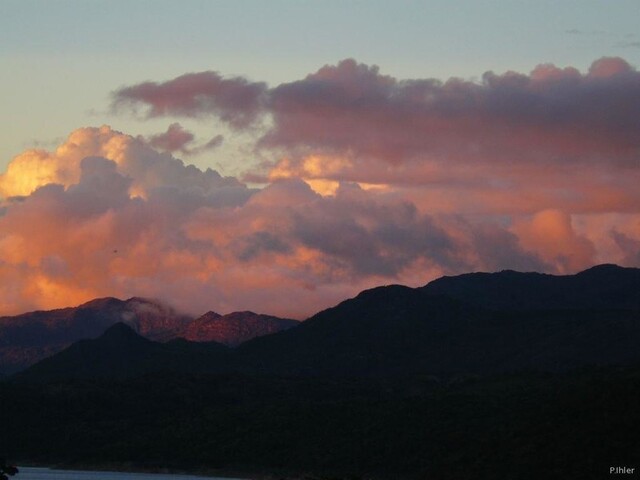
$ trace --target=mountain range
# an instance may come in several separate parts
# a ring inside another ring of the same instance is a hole
[[[435,478],[444,480],[512,478],[535,480],[542,478],[595,479],[607,477],[612,465],[636,465],[639,449],[640,409],[636,408],[640,392],[640,270],[604,264],[574,275],[558,276],[508,271],[444,277],[419,288],[392,285],[372,288],[287,329],[248,339],[236,315],[228,318],[232,328],[220,328],[221,316],[211,312],[195,321],[149,301],[102,299],[74,309],[37,313],[34,330],[16,329],[24,342],[37,342],[27,334],[38,333],[44,344],[50,317],[52,337],[64,342],[64,324],[80,332],[83,325],[92,334],[0,382],[0,451],[18,462],[92,469],[176,470],[209,475],[254,478],[417,480]],[[198,341],[221,331],[231,333],[226,342]],[[254,314],[247,325],[261,324]]]
[[[233,314],[223,317],[211,312],[190,322],[180,317],[159,322],[165,329],[154,329],[152,320],[131,322],[113,327],[99,339],[79,343],[29,369],[18,377],[43,380],[99,376],[133,376],[154,371],[210,372],[235,372],[284,375],[338,376],[366,376],[428,374],[441,378],[469,375],[485,375],[527,370],[561,372],[585,366],[630,364],[640,361],[640,303],[640,270],[604,264],[572,276],[557,276],[507,271],[491,274],[478,273],[439,279],[419,289],[396,285],[374,288],[319,313],[290,329],[291,323],[277,318],[245,313]],[[137,333],[166,340],[172,331],[174,340],[163,344],[137,338]],[[115,330],[118,338],[129,339],[121,345],[114,341]],[[222,338],[224,342],[202,343]],[[234,347],[225,350],[221,343]]]
[[[258,314],[247,311],[221,315],[214,312],[209,312],[197,318],[180,313],[162,302],[136,297],[124,301],[114,298],[95,299],[79,306],[48,311],[36,311],[14,316],[0,317],[0,376],[17,372],[64,349],[76,341],[98,337],[108,328],[120,322],[125,324],[145,338],[159,342],[166,342],[179,337],[200,342],[215,342],[233,346],[254,337],[271,333],[297,325],[298,321]]]

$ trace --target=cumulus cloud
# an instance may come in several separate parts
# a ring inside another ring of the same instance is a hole
[[[453,78],[443,82],[431,79],[419,80],[400,80],[380,74],[378,68],[346,60],[335,66],[326,66],[302,80],[280,85],[271,90],[269,106],[274,126],[259,139],[261,148],[282,149],[294,169],[304,169],[310,154],[346,157],[355,168],[345,164],[339,173],[329,169],[324,175],[370,175],[362,165],[367,164],[374,170],[390,170],[406,181],[415,181],[414,173],[423,171],[422,181],[426,183],[434,170],[461,164],[485,169],[484,173],[502,177],[505,167],[513,174],[519,172],[525,175],[530,166],[555,168],[603,165],[620,167],[636,165],[640,143],[637,133],[640,115],[640,74],[621,58],[604,58],[594,62],[585,75],[570,67],[562,69],[549,64],[538,66],[528,75],[510,72],[500,75],[488,71],[478,83]]]
[[[245,178],[266,185],[258,190],[210,169],[203,171],[174,157],[214,147],[224,140],[219,136],[201,142],[176,122],[161,134],[137,138],[103,127],[77,129],[55,151],[29,150],[15,157],[0,178],[0,281],[9,286],[0,293],[0,309],[6,313],[62,306],[105,295],[157,297],[193,313],[246,309],[301,318],[369,287],[392,282],[420,285],[439,275],[478,270],[511,269],[571,273],[601,261],[637,264],[640,238],[640,156],[640,73],[621,58],[605,58],[595,61],[587,72],[543,63],[528,74],[487,72],[480,81],[419,79],[403,81],[381,73],[378,68],[348,60],[321,68],[303,79],[271,87],[241,78],[225,78],[214,72],[188,74],[163,83],[148,82],[118,90],[114,95],[115,107],[142,108],[147,116],[217,117],[243,133],[263,161],[263,170],[246,172]]]
[[[124,102],[148,106],[151,115],[216,115],[223,119],[249,117],[247,121],[236,122],[237,127],[245,126],[260,113],[270,115],[274,124],[259,141],[262,146],[330,152],[349,152],[366,157],[381,158],[393,163],[424,155],[454,159],[460,157],[488,161],[505,160],[518,163],[545,153],[573,160],[586,155],[589,159],[602,154],[615,154],[615,160],[629,160],[629,155],[636,154],[639,140],[636,134],[640,109],[640,73],[623,59],[605,57],[594,62],[587,73],[583,74],[573,67],[561,68],[548,64],[539,65],[528,75],[510,72],[500,75],[487,71],[479,83],[453,78],[443,82],[435,79],[400,80],[380,73],[378,67],[365,65],[349,59],[332,66],[328,65],[303,79],[271,88],[240,78],[225,80],[214,72],[187,74],[162,84],[146,83],[124,88],[115,93],[115,105]]]
[[[245,188],[239,181],[231,177],[222,177],[218,172],[208,169],[203,172],[192,165],[188,165],[166,153],[161,154],[152,148],[142,139],[133,137],[113,130],[106,125],[99,128],[81,128],[71,133],[65,142],[53,152],[42,150],[29,150],[17,156],[12,160],[4,174],[0,175],[0,195],[7,197],[29,195],[38,187],[52,183],[67,186],[78,183],[81,173],[81,163],[84,158],[93,156],[107,158],[115,162],[119,172],[132,179],[130,192],[147,197],[156,188],[172,188],[209,193],[215,193],[219,187]]]
[[[557,210],[544,210],[535,214],[529,219],[522,219],[514,225],[513,230],[518,236],[522,245],[529,250],[538,252],[543,259],[554,267],[555,271],[562,273],[571,273],[594,263],[596,251],[592,243],[586,238],[578,234],[573,227],[571,216],[565,212]]]
[[[3,191],[15,194],[17,171],[27,188],[20,186],[19,196],[6,196],[0,216],[0,280],[12,286],[0,294],[3,313],[14,313],[28,309],[61,307],[105,295],[125,297],[138,295],[162,298],[184,310],[200,313],[210,309],[225,311],[247,309],[303,317],[370,286],[392,281],[422,284],[435,274],[518,265],[541,265],[536,255],[521,248],[513,235],[498,224],[477,226],[460,217],[435,216],[420,212],[413,203],[383,192],[364,189],[354,183],[341,182],[331,196],[318,195],[306,182],[294,178],[277,181],[260,190],[249,189],[238,180],[186,165],[167,154],[159,153],[138,139],[104,127],[77,130],[54,152],[38,152],[37,158],[53,173],[41,177],[39,165],[31,162],[33,151],[16,157],[2,179]],[[297,302],[281,302],[294,294]]]
[[[596,60],[584,74],[573,67],[561,68],[551,64],[540,64],[528,74],[486,72],[478,82],[454,78],[443,81],[432,79],[401,80],[381,73],[378,67],[362,64],[350,59],[326,66],[300,80],[268,88],[261,84],[258,104],[251,117],[267,119],[262,130],[252,132],[257,148],[273,161],[264,163],[264,170],[247,172],[244,178],[266,182],[286,178],[305,178],[318,192],[334,193],[339,182],[356,182],[364,188],[403,188],[411,191],[413,202],[426,195],[433,201],[433,192],[441,189],[456,193],[454,204],[435,199],[436,203],[449,203],[448,208],[457,208],[462,201],[474,206],[486,202],[493,211],[528,213],[550,208],[561,208],[568,211],[627,210],[638,208],[638,189],[632,186],[640,181],[638,166],[640,147],[640,73],[622,58],[607,57]],[[163,107],[164,103],[143,94],[126,96],[127,101],[147,107],[156,114],[222,115],[209,101],[194,101],[193,89],[184,89],[178,96],[180,109]],[[146,91],[148,84],[130,86],[131,91]],[[182,83],[184,76],[161,85],[166,86]],[[629,180],[621,187],[614,174]]]

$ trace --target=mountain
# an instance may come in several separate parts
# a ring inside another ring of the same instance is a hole
[[[406,375],[422,373],[445,377],[492,374],[522,370],[564,371],[588,365],[630,364],[640,360],[640,319],[638,310],[613,308],[603,303],[603,308],[563,308],[495,311],[443,295],[435,295],[421,288],[414,289],[397,285],[377,288],[363,292],[356,297],[315,315],[295,328],[271,336],[254,339],[239,346],[236,353],[239,364],[248,370],[255,369],[268,373],[306,375]],[[627,303],[626,299],[618,298],[614,304]]]
[[[536,273],[523,273],[508,270],[496,273],[472,273],[456,276],[439,278],[422,287],[422,291],[434,295],[444,295],[476,305],[497,310],[570,309],[597,309],[610,308],[640,310],[640,268],[625,268],[605,263],[574,275],[559,276]]]
[[[124,325],[115,325],[98,339],[81,341],[0,384],[0,422],[10,455],[23,462],[164,470],[171,469],[249,477],[292,478],[461,479],[473,474],[473,479],[603,478],[614,465],[634,465],[640,451],[638,398],[640,394],[640,311],[637,307],[637,270],[604,265],[572,276],[552,276],[512,272],[468,275],[438,280],[420,289],[394,285],[369,289],[286,330],[250,340],[234,348],[176,338],[164,344],[146,340]],[[209,322],[222,317],[209,313]]]
[[[13,377],[19,381],[49,382],[63,380],[94,379],[98,378],[119,379],[131,378],[158,372],[191,373],[216,372],[223,368],[228,357],[228,347],[212,342],[203,345],[190,342],[180,339],[165,343],[154,342],[139,335],[129,326],[123,323],[118,323],[108,328],[99,338],[78,341],[62,351],[37,363]]]
[[[196,319],[180,313],[160,302],[138,297],[134,297],[124,301],[114,298],[96,299],[76,307],[45,311],[37,311],[9,317],[0,317],[0,377],[23,369],[62,350],[74,342],[99,336],[109,327],[119,322],[129,325],[133,330],[148,339],[163,342],[178,338],[201,342],[217,342],[232,346],[255,337],[276,332],[297,325],[297,321],[249,312],[236,312],[222,316],[212,311]]]
[[[565,371],[587,365],[629,364],[640,360],[640,311],[638,305],[640,270],[604,265],[570,276],[557,276],[507,271],[491,274],[471,274],[440,279],[417,289],[396,285],[374,288],[315,315],[297,325],[290,321],[244,312],[222,316],[211,311],[195,321],[182,321],[183,331],[173,330],[174,335],[197,341],[217,340],[228,345],[238,345],[221,366],[220,370],[285,375],[389,375],[422,373],[442,377],[462,375],[482,375],[528,369],[550,371]],[[100,300],[100,316],[90,318],[86,324],[96,324],[109,310],[102,303],[112,304],[113,300]],[[135,315],[128,322],[140,333],[144,324]],[[296,325],[273,334],[246,340],[291,325]],[[157,323],[165,328],[174,324],[164,320]],[[154,311],[150,305],[137,310]]]
[[[222,343],[229,346],[236,346],[253,338],[270,334],[298,325],[298,321],[260,314],[249,311],[235,312],[223,316],[215,312],[208,312],[190,323],[182,337],[195,342],[212,341]]]
[[[97,337],[109,327],[121,321],[129,325],[136,331],[149,339],[164,341],[178,337],[193,319],[177,312],[170,307],[157,302],[137,297],[124,301],[114,298],[106,298],[96,299],[76,307],[45,311],[37,311],[9,317],[0,317],[0,375],[18,371],[61,350],[72,343],[81,339]]]

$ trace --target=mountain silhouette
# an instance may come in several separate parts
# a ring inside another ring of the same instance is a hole
[[[154,342],[139,335],[129,326],[123,323],[117,323],[109,328],[97,339],[82,340],[17,374],[14,378],[19,381],[32,381],[43,382],[98,378],[118,379],[135,377],[156,372],[215,372],[224,366],[229,351],[226,346],[212,342],[207,343],[205,347],[184,340],[165,343]]]
[[[150,339],[164,341],[178,336],[192,319],[188,316],[180,314],[171,308],[156,301],[134,297],[124,301],[109,297],[93,300],[76,307],[45,311],[31,312],[11,317],[0,317],[0,374],[18,371],[37,361],[61,350],[72,343],[81,339],[94,338],[100,335],[109,327],[119,322],[127,323],[136,331]]]
[[[109,467],[236,472],[281,478],[436,478],[440,479],[479,478],[600,478],[607,475],[612,465],[633,465],[638,453],[637,429],[640,425],[637,402],[640,391],[640,311],[637,307],[637,269],[601,266],[568,277],[505,271],[441,279],[419,289],[393,285],[369,289],[286,330],[248,340],[233,348],[210,342],[192,342],[180,337],[161,343],[144,338],[128,325],[117,323],[96,339],[80,341],[0,383],[0,422],[18,457],[32,463]],[[209,312],[201,323],[215,322],[223,316]]]
[[[45,311],[37,311],[9,317],[0,317],[0,376],[14,373],[56,353],[78,340],[96,338],[112,325],[121,322],[128,325],[136,332],[148,339],[163,342],[186,337],[194,341],[205,342],[213,341],[230,345],[236,345],[243,341],[295,325],[295,321],[249,312],[238,312],[223,316],[217,322],[212,322],[211,315],[217,315],[212,312],[196,319],[181,313],[158,301],[137,297],[133,297],[125,301],[110,297],[92,300],[76,307]]]
[[[619,267],[610,263],[590,268],[575,275],[560,276],[536,273],[523,273],[508,270],[496,273],[472,273],[456,276],[439,278],[422,287],[423,292],[435,295],[446,295],[475,305],[498,310],[569,309],[605,309],[610,308],[640,310],[640,269]]]
[[[170,362],[178,362],[181,371],[210,371],[312,376],[373,376],[425,374],[445,378],[463,375],[483,375],[529,370],[560,372],[592,365],[625,365],[640,361],[640,331],[639,310],[633,306],[638,293],[635,282],[639,270],[602,266],[572,276],[556,277],[506,271],[494,274],[470,274],[434,282],[439,291],[434,293],[435,287],[412,288],[396,285],[374,288],[319,313],[291,328],[244,342],[223,357],[211,356],[209,347],[201,344],[199,354],[206,356],[206,361],[194,354],[193,344],[185,341],[186,350],[176,357],[176,342],[165,345],[135,341],[124,335],[122,342],[131,346],[129,372],[146,372],[153,356],[156,371],[174,369]],[[70,354],[66,351],[47,360],[50,369],[64,376],[65,369],[75,373],[73,362],[65,360]],[[119,338],[111,330],[98,340],[96,351],[117,353],[110,338]],[[504,285],[508,298],[498,306],[496,288]],[[31,378],[38,378],[42,363],[24,372]],[[202,322],[217,322],[223,317],[210,313]],[[454,293],[442,294],[443,289]]]
[[[640,360],[640,324],[638,310],[611,308],[587,309],[567,308],[496,311],[443,295],[434,295],[424,290],[398,286],[388,286],[370,290],[310,318],[297,327],[268,337],[258,338],[241,345],[236,352],[241,364],[266,372],[286,374],[333,375],[376,375],[426,373],[446,377],[469,374],[480,375],[521,370],[564,371],[588,365],[629,364]]]

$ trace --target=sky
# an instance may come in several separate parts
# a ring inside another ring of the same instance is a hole
[[[640,38],[636,26],[640,5],[637,1],[462,1],[458,2],[300,1],[56,1],[4,0],[0,4],[0,268],[0,315],[67,306],[103,296],[159,298],[187,312],[250,310],[300,319],[375,285],[398,283],[419,286],[438,276],[507,269],[567,274],[604,262],[640,267]]]

